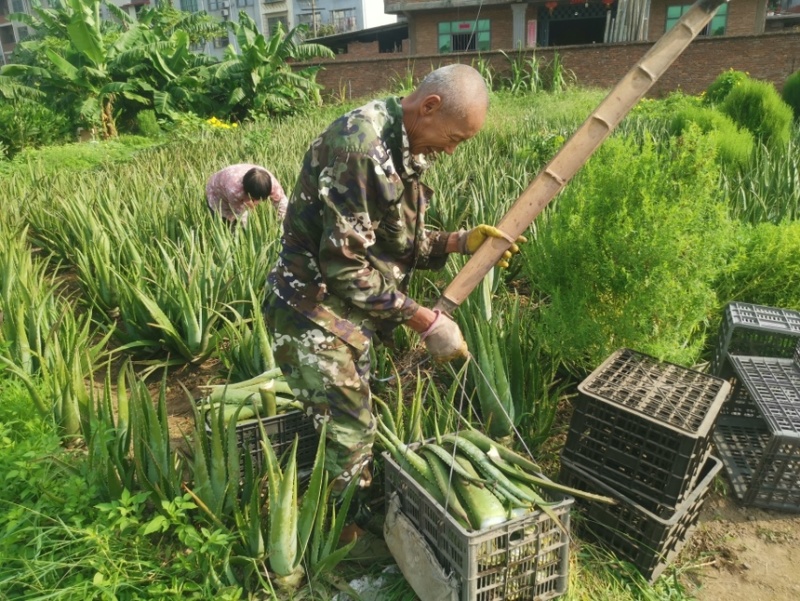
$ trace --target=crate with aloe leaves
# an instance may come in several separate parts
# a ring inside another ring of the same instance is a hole
[[[312,419],[306,416],[301,402],[296,399],[279,368],[272,368],[253,378],[239,382],[205,386],[200,388],[204,395],[198,402],[206,433],[211,433],[208,407],[213,406],[221,414],[224,425],[235,420],[235,432],[240,454],[239,461],[241,477],[246,469],[245,454],[249,454],[254,469],[259,471],[264,459],[262,444],[263,434],[267,436],[275,453],[279,456],[289,449],[297,436],[298,440],[297,460],[299,469],[310,467],[313,463],[318,440]]]
[[[378,437],[385,449],[385,491],[387,503],[397,494],[402,512],[425,539],[443,570],[458,576],[461,601],[532,599],[550,600],[563,594],[568,584],[570,512],[574,495],[588,496],[597,501],[614,501],[556,484],[545,477],[534,462],[506,448],[474,429],[439,436],[421,443],[406,444],[393,432],[390,423],[381,419],[378,428]]]

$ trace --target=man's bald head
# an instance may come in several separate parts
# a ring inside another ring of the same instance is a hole
[[[402,99],[403,120],[412,153],[434,157],[441,153],[452,154],[457,145],[475,136],[485,123],[488,107],[488,91],[482,76],[473,68],[465,65],[453,64],[436,70],[430,73],[411,94]]]
[[[459,118],[464,118],[476,110],[485,113],[488,107],[489,99],[488,91],[485,81],[478,71],[468,65],[452,64],[435,70],[426,76],[412,94],[424,97],[431,95],[439,95],[442,100],[442,109],[446,114]]]

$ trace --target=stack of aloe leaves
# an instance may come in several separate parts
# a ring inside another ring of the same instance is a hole
[[[302,404],[296,400],[292,391],[282,374],[280,368],[272,368],[253,378],[239,382],[204,386],[200,388],[203,395],[198,404],[201,412],[205,412],[212,405],[223,414],[226,425],[232,418],[240,422],[257,418],[270,417],[293,410],[302,410]]]
[[[564,529],[558,517],[552,510],[553,503],[542,493],[543,489],[604,503],[615,504],[615,499],[586,492],[558,484],[547,478],[536,463],[514,451],[503,446],[472,427],[466,427],[458,432],[442,435],[437,431],[434,439],[411,445],[404,443],[397,435],[385,411],[378,421],[378,438],[398,465],[433,497],[466,531],[477,531],[490,528],[540,509]]]

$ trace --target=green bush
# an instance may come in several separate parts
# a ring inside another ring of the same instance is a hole
[[[750,79],[747,73],[741,71],[737,71],[731,68],[718,76],[709,86],[703,94],[703,99],[705,103],[712,104],[720,104],[736,86]]]
[[[66,141],[70,136],[70,128],[67,118],[36,102],[25,100],[19,100],[0,104],[0,143],[6,147],[6,153],[9,158],[28,148],[33,148]]]
[[[754,80],[747,80],[735,86],[720,105],[720,110],[729,116],[740,126],[747,129],[761,142],[772,147],[785,146],[790,139],[793,116],[791,108],[783,101],[775,88],[771,83]]]
[[[717,190],[718,168],[713,158],[712,144],[695,125],[689,127],[681,138],[669,138],[661,149],[651,142],[638,143],[634,138],[613,138],[604,144],[539,223],[536,242],[524,246],[527,273],[543,304],[536,327],[551,352],[576,374],[592,369],[619,347],[626,346],[686,365],[692,365],[702,353],[705,320],[718,307],[713,286],[725,264],[733,226],[724,203]]]
[[[800,119],[800,69],[787,78],[784,84],[782,92],[782,97],[785,103],[791,107],[793,111],[795,119]]]
[[[136,115],[136,126],[137,132],[143,136],[150,138],[158,138],[162,133],[161,129],[158,123],[154,110],[147,110],[139,111]]]
[[[687,128],[690,123],[695,123],[713,141],[720,161],[726,165],[743,166],[748,163],[754,148],[754,137],[748,130],[739,128],[728,116],[711,107],[687,106],[678,111],[674,116],[671,125],[671,133],[679,135]]]
[[[733,260],[717,286],[718,296],[723,303],[734,301],[748,302],[770,306],[800,310],[800,221],[785,221],[779,224],[765,223],[743,228],[739,237],[740,244]]]

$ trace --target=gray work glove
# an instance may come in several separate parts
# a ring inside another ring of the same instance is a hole
[[[425,342],[427,350],[436,362],[448,362],[458,358],[468,358],[468,352],[467,345],[457,324],[445,314],[435,309],[436,316],[434,321],[420,337]]]

